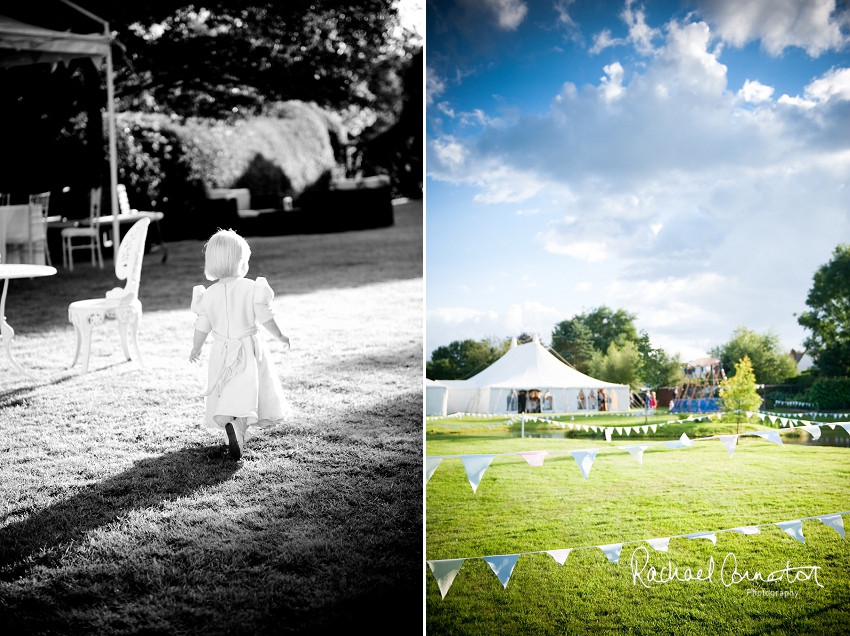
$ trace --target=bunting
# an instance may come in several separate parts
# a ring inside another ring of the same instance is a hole
[[[808,517],[780,522],[743,526],[727,529],[676,535],[664,538],[634,540],[610,544],[587,545],[556,550],[536,551],[511,554],[482,556],[440,560],[428,560],[427,563],[437,583],[442,598],[444,599],[462,566],[466,560],[481,559],[487,563],[502,585],[505,590],[520,557],[535,554],[548,554],[562,567],[570,554],[577,550],[600,549],[611,564],[618,564],[623,546],[644,543],[648,543],[654,550],[668,552],[670,540],[678,538],[705,539],[716,545],[718,534],[733,532],[744,535],[752,535],[759,534],[762,527],[776,526],[795,540],[805,543],[802,527],[802,521],[818,520],[838,532],[842,540],[846,540],[844,534],[843,515],[850,514],[850,510],[841,512]]]
[[[426,456],[426,485],[444,458],[460,458],[464,466],[470,484],[475,494],[485,472],[495,457],[514,456],[522,456],[531,467],[543,466],[545,457],[549,455],[571,453],[584,479],[588,478],[598,451],[628,452],[641,466],[644,452],[651,446],[661,446],[674,450],[691,447],[694,443],[718,439],[725,446],[731,459],[740,437],[749,436],[760,437],[766,441],[783,446],[779,433],[787,431],[769,429],[733,435],[721,435],[691,439],[683,432],[678,440],[653,442],[647,442],[643,444],[576,450],[542,450],[495,454],[430,456]],[[819,439],[822,426],[836,427],[836,423],[822,423],[820,424],[809,424],[799,427],[808,432],[815,439]],[[850,429],[850,424],[839,424],[842,428]]]

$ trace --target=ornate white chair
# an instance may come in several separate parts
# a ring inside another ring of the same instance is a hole
[[[97,263],[102,270],[104,266],[101,248],[99,221],[101,210],[102,187],[91,189],[90,196],[90,209],[88,226],[65,228],[61,230],[63,258],[63,266],[73,271],[73,250],[87,249],[91,251],[91,260],[93,268]],[[83,243],[74,244],[73,239],[88,239]]]
[[[120,280],[127,280],[124,288],[115,288],[106,294],[105,298],[77,301],[69,304],[69,320],[74,326],[76,337],[76,352],[71,367],[76,364],[82,347],[82,361],[83,373],[87,372],[90,354],[92,328],[101,324],[108,318],[117,318],[124,355],[129,360],[136,360],[143,365],[143,361],[137,344],[137,330],[142,314],[142,305],[138,298],[139,284],[144,252],[144,247],[150,219],[144,218],[134,224],[121,242],[115,264],[116,277]]]

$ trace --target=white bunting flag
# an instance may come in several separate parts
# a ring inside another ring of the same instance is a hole
[[[744,526],[740,527],[731,529],[731,531],[741,534],[746,535],[751,535],[760,534],[760,530],[758,526]]]
[[[590,450],[569,451],[575,460],[585,480],[588,476],[590,471],[598,449],[588,449]]]
[[[774,430],[767,431],[757,431],[753,433],[769,442],[781,445],[783,445],[778,431]]]
[[[558,564],[563,566],[568,556],[572,549],[561,549],[559,550],[552,550],[547,552]]]
[[[426,485],[441,462],[442,457],[426,457]]]
[[[612,440],[612,432],[613,432],[611,428],[604,428],[605,436],[607,442],[611,442]]]
[[[548,451],[529,451],[517,453],[523,457],[531,467],[538,467],[543,465],[545,456],[548,455]]]
[[[631,431],[633,430],[633,427],[625,427],[624,429],[627,437],[628,436],[629,436]]]
[[[581,428],[586,432],[590,431],[589,430],[588,426],[583,424]]]
[[[701,533],[696,533],[685,535],[688,539],[706,539],[712,542],[712,544],[716,545],[716,534],[709,532],[705,532]]]
[[[650,424],[650,428],[653,432],[653,433],[657,432],[657,428],[658,428],[656,424],[652,424],[651,426]]]
[[[634,446],[621,447],[630,453],[636,460],[642,466],[642,459],[643,453],[648,447],[648,445],[638,445]]]
[[[837,531],[844,540],[845,538],[845,534],[842,515],[822,515],[822,516],[815,517],[824,523],[824,524]]]
[[[683,445],[682,446],[686,447],[690,447],[694,444],[693,443],[688,437],[686,433],[682,433],[681,437],[679,439],[679,443]]]
[[[821,431],[819,426],[804,426],[799,427],[806,431],[811,435],[813,440],[818,440],[821,436]]]
[[[782,522],[777,522],[776,525],[791,537],[805,544],[802,527],[802,520],[792,520],[794,521]]]
[[[761,413],[758,413],[757,416],[761,421],[764,421],[765,417],[765,415]]]
[[[505,555],[483,557],[483,561],[487,562],[502,584],[505,590],[508,583],[515,565],[519,557],[519,554]]]
[[[622,549],[622,542],[617,544],[613,544],[597,546],[604,552],[605,555],[611,563],[618,563],[619,559]]]
[[[621,427],[616,427],[616,430],[619,435],[622,435],[623,433],[623,428]]]
[[[496,455],[478,455],[476,456],[461,456],[461,460],[465,469],[474,493],[475,493],[483,475]]]
[[[648,432],[648,426],[644,425],[640,427],[640,428],[644,434],[647,434]]]
[[[732,457],[737,443],[738,438],[737,435],[718,435],[719,438],[729,452],[730,458]]]
[[[835,430],[836,423],[828,423],[827,425],[833,430]]]
[[[675,449],[682,448],[682,443],[677,440],[673,440],[675,441],[668,441],[664,442],[664,445],[671,449]]]
[[[668,550],[670,538],[661,538],[651,539],[645,540],[651,547],[657,551],[667,552]]]
[[[752,417],[753,415],[754,414],[750,411],[745,411],[745,414],[748,419]]]
[[[427,562],[436,580],[441,593],[441,597],[444,599],[450,588],[458,572],[466,559],[451,559],[449,560],[439,560]]]
[[[599,432],[598,431],[598,427],[596,426],[590,426],[590,429],[595,433]]]
[[[839,423],[838,425],[842,427],[849,435],[850,433],[850,424],[846,423]]]

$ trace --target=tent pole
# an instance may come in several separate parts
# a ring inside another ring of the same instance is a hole
[[[117,197],[117,152],[114,104],[113,65],[111,44],[107,54],[107,96],[108,102],[107,106],[108,116],[109,141],[110,194],[113,236],[113,260],[117,263],[120,240],[120,224],[118,216],[119,211]],[[105,35],[110,36],[108,23],[104,23],[104,29]]]

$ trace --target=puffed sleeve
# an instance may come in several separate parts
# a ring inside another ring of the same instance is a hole
[[[274,313],[271,308],[270,303],[274,297],[274,293],[267,281],[266,277],[258,277],[254,283],[253,296],[253,301],[255,313],[258,322],[262,324],[274,318]]]
[[[205,289],[201,284],[192,288],[193,293],[191,306],[191,310],[198,315],[195,324],[195,330],[208,334],[211,330],[211,325],[203,300]]]

